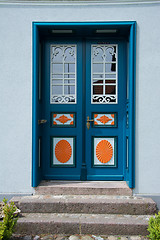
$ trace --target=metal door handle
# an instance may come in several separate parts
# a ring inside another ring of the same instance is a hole
[[[89,119],[89,116],[87,116],[87,123],[86,124],[88,131],[90,127],[90,122],[93,122],[95,120],[93,119]]]
[[[39,126],[41,124],[43,124],[47,122],[47,120],[43,119],[39,120],[38,121]]]

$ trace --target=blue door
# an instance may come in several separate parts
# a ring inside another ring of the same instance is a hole
[[[112,41],[104,41],[104,39],[77,39],[75,40],[45,40],[43,44],[42,63],[42,105],[41,118],[44,121],[40,121],[42,134],[41,141],[41,163],[43,179],[64,180],[124,180],[124,176],[126,153],[125,143],[126,119],[126,97],[127,93],[126,84],[126,43],[120,40]]]

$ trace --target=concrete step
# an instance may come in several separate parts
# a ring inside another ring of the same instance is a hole
[[[121,195],[130,196],[132,195],[132,191],[124,181],[74,181],[42,181],[40,185],[39,186],[35,188],[35,193],[38,195],[88,195]]]
[[[97,195],[93,196],[85,195],[80,196],[78,195],[55,195],[57,196],[49,195],[36,195],[32,196],[16,197],[12,198],[18,208],[20,208],[23,213],[77,213],[100,214],[119,214],[142,215],[149,215],[153,214],[157,212],[156,203],[150,198],[145,198],[129,196],[113,196]]]
[[[147,233],[148,219],[149,221],[150,216],[146,216],[126,215],[119,215],[97,214],[58,214],[54,213],[50,214],[38,213],[26,213],[20,218],[17,223],[16,234],[22,234],[26,235],[30,234],[59,234],[57,233],[64,234],[80,234],[115,235],[146,235]]]

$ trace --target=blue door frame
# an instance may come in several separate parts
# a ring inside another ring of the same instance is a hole
[[[128,184],[130,188],[135,188],[135,87],[136,65],[136,22],[87,22],[82,23],[78,22],[67,23],[61,22],[62,23],[33,22],[33,77],[32,110],[32,187],[36,187],[42,179],[42,174],[40,154],[41,137],[41,129],[38,125],[38,119],[41,115],[41,73],[40,69],[41,69],[39,58],[40,59],[41,32],[42,32],[46,29],[51,29],[55,27],[72,28],[81,28],[82,30],[86,27],[97,29],[120,29],[125,32],[126,38],[128,38],[128,90],[126,108],[127,119],[128,119],[127,127],[125,130],[126,154],[126,166],[124,174],[124,179]]]

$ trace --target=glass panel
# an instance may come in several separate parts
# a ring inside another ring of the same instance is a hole
[[[103,80],[97,80],[93,79],[93,84],[98,84],[102,83],[103,85]]]
[[[69,84],[74,83],[75,85],[75,80],[73,79],[65,79],[64,82],[65,84]]]
[[[63,84],[63,79],[53,79],[52,82],[52,84]]]
[[[108,63],[110,64],[105,64],[105,72],[115,72],[116,70],[116,64],[114,63]]]
[[[58,78],[62,79],[63,78],[63,74],[52,74],[52,78],[56,79],[60,79]]]
[[[118,77],[117,70],[117,45],[105,44],[95,44],[91,46],[91,70],[92,70],[91,74],[92,80],[91,79],[92,87],[91,94],[92,94],[91,98],[91,102],[93,103],[106,104],[113,103],[117,103],[117,89],[116,91],[117,85],[117,75]]]
[[[103,48],[98,46],[94,46],[93,49],[93,61],[96,62],[102,62],[104,57],[104,49]]]
[[[107,79],[106,81],[105,79],[105,83],[110,83],[108,84],[112,83],[116,83],[116,80]]]
[[[114,79],[112,78],[116,79],[116,74],[105,74],[105,78],[107,78],[112,79],[110,78]]]
[[[109,85],[105,86],[105,94],[116,94],[116,86],[114,85]]]
[[[64,74],[64,78],[75,78],[75,74]]]
[[[54,94],[58,95],[63,93],[63,87],[64,86],[60,85],[56,86],[58,85],[54,86],[53,84],[52,89],[52,94]]]
[[[63,46],[55,46],[53,47],[52,48],[52,60],[55,64],[55,62],[59,62],[59,63],[63,62]]]
[[[55,104],[59,103],[60,104],[72,103],[76,103],[76,80],[77,76],[76,69],[76,45],[68,45],[70,44],[62,45],[58,44],[56,45],[51,45],[51,68],[50,66],[51,72],[50,84],[51,92],[50,90],[51,95],[50,96],[50,103]]]
[[[99,63],[97,64],[93,64],[93,72],[98,72],[96,73],[103,72],[103,63]]]
[[[99,94],[97,95],[102,94],[103,94],[103,85],[96,85],[98,86],[93,86],[93,94]]]
[[[116,46],[108,46],[106,49],[105,53],[106,55],[106,62],[109,62],[116,61]]]
[[[53,73],[59,73],[63,72],[63,64],[54,63],[53,65],[52,63],[52,69]]]
[[[65,62],[75,62],[75,46],[66,46],[65,51],[64,49]]]
[[[74,73],[75,71],[75,64],[73,63],[65,63],[64,66],[64,72],[67,73],[71,72]]]
[[[102,74],[93,74],[93,78],[103,78],[105,76]]]
[[[75,86],[71,85],[65,85],[64,88],[64,94],[68,95],[73,94],[75,94]]]

